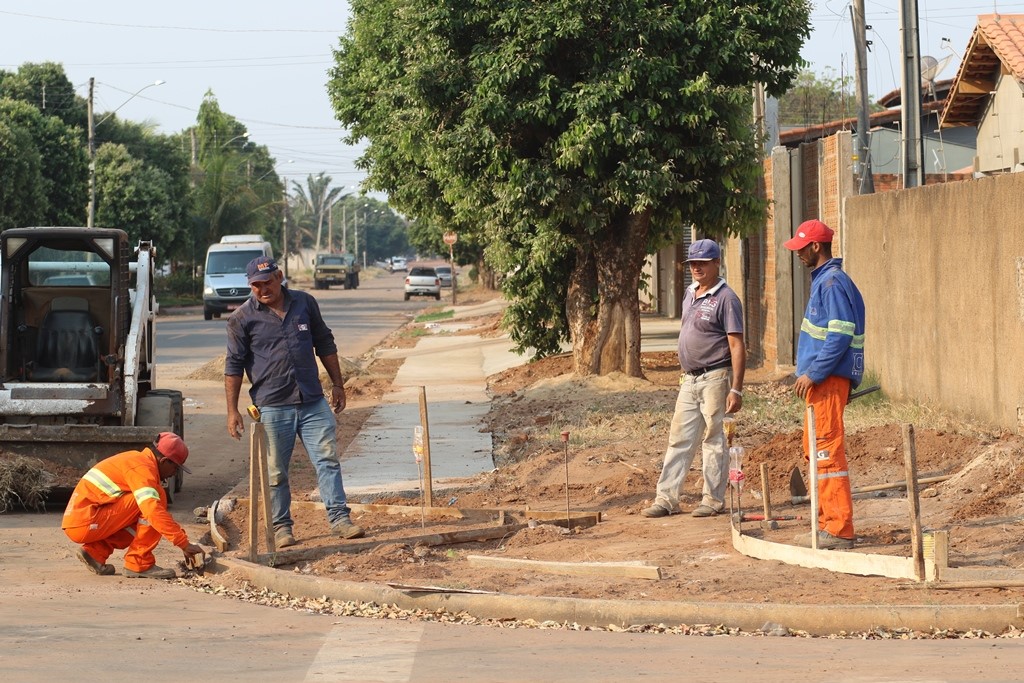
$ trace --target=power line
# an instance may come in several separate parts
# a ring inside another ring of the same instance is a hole
[[[216,33],[330,33],[340,35],[344,33],[344,29],[287,29],[283,28],[265,29],[229,29],[194,27],[169,25],[153,25],[127,24],[63,18],[0,10],[0,14],[40,20],[77,24],[101,26],[120,28],[186,31]]]

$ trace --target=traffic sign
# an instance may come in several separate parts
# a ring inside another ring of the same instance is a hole
[[[443,240],[448,246],[454,245],[457,241],[457,233],[453,231],[446,231],[443,235]]]

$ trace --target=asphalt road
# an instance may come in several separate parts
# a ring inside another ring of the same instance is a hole
[[[334,331],[341,355],[349,358],[358,357],[375,346],[381,339],[427,307],[438,303],[431,299],[404,301],[404,273],[384,274],[376,278],[363,278],[359,288],[346,291],[337,286],[327,290],[305,289],[316,297],[326,322]],[[226,316],[209,321],[204,321],[201,308],[176,311],[171,310],[157,319],[157,364],[189,364],[197,366],[224,353]],[[446,292],[441,301],[450,301],[450,293]]]
[[[869,641],[813,639],[678,636],[520,629],[334,617],[266,607],[198,593],[174,583],[92,575],[71,555],[74,548],[59,529],[59,513],[0,515],[0,670],[8,681],[283,681],[583,681],[731,681],[750,676],[766,681],[1019,681],[1024,663],[1024,643],[1017,640]],[[195,505],[207,505],[246,474],[246,445],[228,439],[224,425],[222,383],[214,380],[185,381],[183,375],[223,352],[223,320],[205,322],[199,313],[161,317],[158,323],[158,356],[167,387],[181,388],[186,396],[186,438],[192,451],[189,462],[194,471],[173,509],[180,521],[188,521]],[[368,281],[356,291],[316,292],[346,356],[358,356],[432,301],[403,301],[400,273]],[[161,543],[157,562],[170,567],[181,557],[177,550]]]

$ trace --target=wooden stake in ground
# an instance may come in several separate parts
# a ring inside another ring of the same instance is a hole
[[[818,508],[819,502],[817,462],[817,442],[815,413],[813,405],[808,405],[806,418],[809,461],[809,489],[811,509],[811,549],[818,550]]]
[[[569,431],[561,431],[561,440],[564,445],[565,478],[566,480],[565,488],[567,529],[572,530],[569,496],[569,482],[568,459],[568,449]]]
[[[765,461],[760,464],[760,471],[762,491],[762,497],[764,520],[761,525],[765,530],[769,529],[772,523],[772,519],[770,493],[770,488],[768,484],[768,466]]]
[[[913,424],[904,424],[902,428],[904,444],[905,464],[911,527],[912,556],[918,580],[924,581],[925,577],[925,569],[918,489],[916,483],[917,478],[916,459],[916,445]]]
[[[250,434],[250,464],[249,483],[250,493],[249,516],[249,560],[257,563],[258,555],[259,527],[259,516],[261,512],[264,520],[264,530],[268,552],[272,553],[276,551],[273,526],[269,508],[270,493],[265,431],[261,423],[254,421]]]
[[[432,507],[432,482],[431,459],[428,416],[425,387],[421,385],[419,396],[420,425],[423,432],[423,458],[424,480],[425,486],[424,491],[425,503],[426,507]]]

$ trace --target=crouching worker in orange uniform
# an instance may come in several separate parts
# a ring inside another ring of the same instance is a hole
[[[127,549],[124,558],[124,577],[170,579],[176,578],[175,570],[157,567],[153,553],[162,536],[182,550],[187,560],[204,554],[203,548],[190,542],[186,533],[168,512],[166,495],[160,480],[173,477],[179,468],[190,473],[184,464],[189,454],[187,446],[179,436],[171,432],[161,432],[153,446],[137,451],[126,451],[103,460],[90,469],[76,486],[63,516],[62,529],[72,541],[82,544],[75,554],[91,571],[99,575],[114,575],[115,567],[105,562],[114,549]]]

